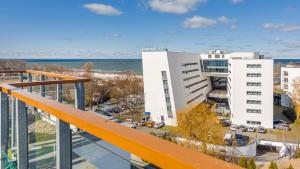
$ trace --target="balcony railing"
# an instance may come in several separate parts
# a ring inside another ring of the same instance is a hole
[[[72,168],[72,138],[70,130],[70,124],[92,135],[126,151],[140,157],[141,159],[161,168],[180,169],[190,169],[194,168],[203,169],[229,169],[240,168],[237,166],[195,151],[190,150],[174,143],[169,142],[128,127],[123,126],[115,122],[106,119],[100,116],[96,112],[85,111],[84,94],[84,83],[90,80],[85,78],[52,73],[29,70],[19,70],[17,71],[0,71],[0,74],[13,73],[18,73],[20,77],[20,82],[0,84],[0,92],[1,98],[0,111],[0,127],[1,131],[0,135],[1,155],[2,159],[9,146],[8,142],[11,130],[8,122],[10,118],[8,102],[8,97],[12,97],[16,99],[16,134],[17,166],[20,169],[27,169],[29,165],[28,155],[27,106],[34,107],[48,113],[57,118],[56,143],[56,168],[67,169]],[[61,90],[63,84],[71,84],[75,83],[75,108],[69,105],[62,104],[62,97]],[[44,94],[46,89],[44,85],[57,85],[57,100],[53,100],[46,98]],[[32,92],[32,86],[40,86],[41,96]],[[41,81],[32,82],[32,76],[40,76]],[[56,78],[56,80],[44,81],[46,77]],[[24,81],[24,74],[27,74],[27,82]],[[1,168],[5,167],[2,161]],[[26,86],[28,90],[24,89]]]

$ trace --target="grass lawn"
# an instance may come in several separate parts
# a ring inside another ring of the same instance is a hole
[[[30,133],[29,136],[29,143],[34,143],[46,141],[55,139],[56,137],[56,135],[55,134],[47,133]]]
[[[159,129],[165,131],[169,133],[171,132],[176,128],[172,126],[165,126]]]

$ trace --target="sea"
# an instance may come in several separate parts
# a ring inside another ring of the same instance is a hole
[[[134,72],[139,75],[142,75],[142,60],[140,59],[26,59],[28,60],[24,60],[30,65],[37,65],[41,66],[49,64],[57,64],[62,66],[68,69],[74,69],[79,68],[84,64],[88,62],[92,62],[94,64],[94,68],[97,72],[110,73],[117,73],[126,71],[130,70]],[[274,64],[284,64],[282,65],[293,63],[300,63],[300,58],[298,59],[274,59]]]

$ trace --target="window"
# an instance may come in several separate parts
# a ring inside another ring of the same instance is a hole
[[[250,125],[261,125],[261,122],[259,121],[247,121],[247,124]]]
[[[284,78],[284,82],[287,83],[288,83],[288,78]]]
[[[261,83],[259,82],[247,82],[247,86],[261,86]]]
[[[192,79],[200,77],[200,75],[197,75],[189,77],[183,79],[183,81],[188,81]]]
[[[206,59],[208,60],[204,60],[200,61],[202,62],[201,66],[202,64],[202,72],[211,73],[227,73],[228,71],[228,60],[226,59],[216,59],[210,60],[212,59]],[[215,55],[215,58],[220,58],[216,56],[218,55]]]
[[[166,121],[164,120],[164,116],[161,116],[161,122],[162,122]]]
[[[166,97],[166,102],[169,103],[170,103],[170,97]]]
[[[185,63],[180,66],[182,66],[187,67],[185,66],[198,65],[198,63],[197,63]]]
[[[162,75],[163,85],[165,97],[166,102],[167,112],[168,118],[173,118],[172,109],[170,103],[170,98],[169,94],[168,83],[166,73],[166,71],[162,71]]]
[[[288,85],[286,84],[284,84],[284,89],[288,90],[286,89],[288,89]]]
[[[246,109],[247,113],[255,113],[260,114],[261,112],[261,110],[257,109],[247,109],[247,111]]]
[[[288,72],[286,71],[283,72],[284,76],[288,76]]]
[[[188,105],[190,103],[197,99],[203,95],[203,93],[201,93],[201,94],[188,101],[187,102]]]
[[[247,95],[259,95],[260,97],[261,93],[260,91],[259,91],[247,91]]]
[[[186,86],[185,87],[185,88],[189,88],[193,86],[201,83],[207,81],[207,79],[206,79],[199,81]]]
[[[208,86],[208,84],[207,84],[203,86],[190,92],[192,94],[198,91],[199,91],[204,88]]]
[[[261,64],[247,64],[247,68],[261,68]]]
[[[261,104],[261,101],[259,100],[247,100],[247,104]]]
[[[247,73],[247,77],[261,77],[261,73]]]
[[[186,74],[200,70],[198,69],[191,69],[193,70],[187,70],[181,72],[184,74]]]

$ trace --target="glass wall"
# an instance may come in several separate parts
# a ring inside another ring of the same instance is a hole
[[[217,60],[215,59],[212,59],[208,60],[201,60],[201,64],[202,72],[211,73],[228,73],[228,60],[221,59]]]

